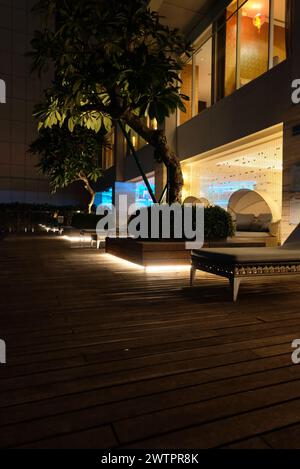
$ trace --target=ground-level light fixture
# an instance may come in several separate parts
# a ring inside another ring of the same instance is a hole
[[[65,235],[64,234],[63,239],[72,243],[82,242],[83,243],[91,243],[92,239],[91,236],[87,235],[77,236],[73,236]]]
[[[112,261],[117,264],[121,267],[125,267],[139,271],[142,271],[148,273],[171,273],[188,272],[190,269],[190,265],[153,265],[145,266],[131,262],[116,256],[109,254],[103,254],[108,260]]]

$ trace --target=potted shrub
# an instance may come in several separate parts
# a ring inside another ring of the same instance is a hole
[[[231,216],[227,211],[222,208],[218,206],[209,206],[204,209],[204,217],[205,221],[204,228],[204,237],[206,242],[219,241],[226,240],[228,237],[232,237],[235,233],[235,229],[233,220]]]

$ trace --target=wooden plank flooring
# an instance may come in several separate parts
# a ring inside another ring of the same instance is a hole
[[[188,289],[188,273],[147,273],[120,263],[107,255],[88,248],[72,248],[62,238],[46,237],[12,237],[0,242],[0,336],[7,344],[7,365],[0,365],[0,448],[300,448],[300,365],[293,365],[291,359],[291,342],[300,336],[300,285],[295,278],[261,279],[243,283],[238,304],[232,304],[226,280],[203,274],[198,275],[195,288]]]

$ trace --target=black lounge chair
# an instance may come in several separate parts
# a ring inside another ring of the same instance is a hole
[[[287,240],[281,247],[275,248],[231,248],[207,249],[193,250],[191,256],[191,270],[190,285],[193,286],[197,270],[203,271],[220,276],[224,277],[229,279],[231,287],[233,301],[237,300],[241,279],[248,278],[267,276],[300,275],[300,223]]]

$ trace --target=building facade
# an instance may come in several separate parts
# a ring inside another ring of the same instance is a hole
[[[0,151],[0,203],[28,203],[70,205],[76,204],[82,200],[85,191],[75,186],[68,190],[51,195],[48,182],[38,171],[36,167],[37,161],[27,153],[28,146],[37,136],[37,126],[32,117],[35,104],[41,99],[43,92],[51,79],[51,73],[44,77],[40,78],[30,72],[30,58],[25,56],[30,49],[30,44],[34,30],[40,28],[40,19],[31,13],[32,6],[37,2],[34,0],[0,0],[0,81],[0,92],[6,99],[0,99]]]
[[[194,44],[194,55],[186,64],[182,73],[182,92],[189,96],[186,113],[179,112],[166,121],[165,128],[170,144],[181,160],[185,181],[183,198],[191,197],[219,205],[234,212],[237,206],[239,212],[246,214],[254,210],[256,216],[269,210],[272,214],[273,221],[280,221],[280,241],[284,240],[300,220],[300,107],[292,103],[292,82],[300,77],[300,2],[292,0],[238,0],[211,2],[192,1],[195,15],[191,15],[192,8],[185,2],[189,15],[184,25],[177,25],[178,17],[185,18],[184,14],[179,15],[179,2],[153,2],[171,25],[181,26]],[[123,191],[137,199],[141,193],[141,177],[133,158],[127,155],[122,137],[117,132],[115,136],[114,157],[111,161],[110,168],[102,182],[103,186],[112,187],[115,195]],[[163,189],[166,178],[164,168],[154,162],[152,149],[133,134],[132,138],[145,172],[151,179],[158,195]],[[237,191],[246,196],[237,202]],[[147,199],[146,187],[143,199]],[[210,7],[204,11],[205,3]],[[168,7],[171,13],[168,19]],[[142,199],[142,205],[148,202]]]
[[[235,210],[231,203],[242,189],[258,196],[258,200],[265,200],[275,219],[280,220],[282,241],[300,220],[300,107],[292,103],[292,81],[300,78],[300,2],[295,0],[173,0],[152,0],[149,5],[160,12],[167,24],[181,29],[194,46],[194,54],[182,71],[182,92],[189,96],[185,113],[180,112],[165,121],[165,130],[170,144],[181,160],[185,182],[183,194],[184,198],[192,197]],[[33,107],[40,99],[51,77],[51,73],[42,79],[30,74],[30,59],[26,57],[34,30],[39,28],[40,19],[30,13],[34,0],[0,0],[0,102],[0,203],[19,202],[32,203],[73,204],[84,201],[84,189],[75,187],[50,196],[48,181],[37,172],[36,162],[27,152],[28,145],[36,136],[36,125],[32,118]],[[135,162],[127,148],[121,133],[117,130],[111,135],[112,147],[105,149],[102,160],[104,175],[98,185],[97,203],[113,202],[120,193],[128,194],[129,200],[144,206],[150,205],[151,200]],[[159,197],[166,183],[165,168],[154,161],[153,149],[132,132],[131,138],[152,187]],[[245,213],[250,210],[247,198],[239,204],[239,210]],[[256,215],[266,207],[257,202]]]

